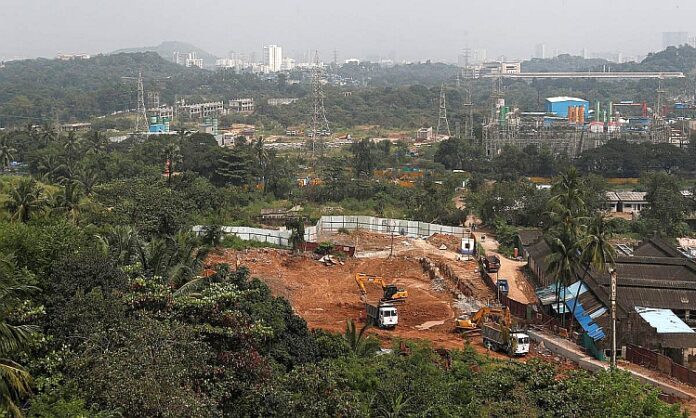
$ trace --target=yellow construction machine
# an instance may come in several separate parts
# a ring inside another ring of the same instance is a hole
[[[395,303],[402,303],[406,301],[408,296],[408,293],[406,289],[397,287],[394,283],[389,284],[381,277],[364,273],[356,273],[355,280],[359,287],[361,292],[361,296],[365,298],[367,295],[366,283],[373,283],[381,286],[383,293],[381,300],[383,301]]]
[[[456,331],[471,331],[479,329],[483,323],[490,319],[507,327],[510,327],[512,323],[509,309],[505,307],[499,308],[487,307],[483,307],[471,315],[463,315],[457,318],[455,322]]]

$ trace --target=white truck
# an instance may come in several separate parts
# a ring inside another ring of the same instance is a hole
[[[528,335],[517,331],[513,331],[508,328],[498,324],[486,324],[482,326],[483,343],[485,347],[494,351],[505,351],[508,355],[521,356],[526,355],[529,351],[529,347],[530,339]]]
[[[367,302],[365,305],[368,322],[380,328],[394,328],[398,323],[398,315],[397,308],[391,303],[387,302],[371,303]]]

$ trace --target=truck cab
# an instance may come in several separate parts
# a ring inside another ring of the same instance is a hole
[[[398,315],[396,307],[392,306],[381,306],[379,309],[379,319],[378,317],[379,326],[385,328],[391,328],[395,327],[398,323]]]
[[[514,342],[514,351],[513,355],[521,356],[525,355],[529,353],[530,339],[528,335],[520,332],[512,332],[511,338]]]

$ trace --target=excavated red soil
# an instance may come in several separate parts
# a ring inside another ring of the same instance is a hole
[[[334,332],[344,332],[347,320],[352,319],[361,323],[365,320],[364,306],[360,300],[360,291],[354,279],[355,273],[360,272],[382,276],[388,282],[393,282],[408,289],[409,297],[405,304],[398,305],[399,315],[399,325],[393,330],[370,329],[370,333],[376,334],[383,342],[385,347],[389,347],[394,338],[431,341],[434,346],[452,349],[464,348],[464,338],[453,331],[456,312],[452,306],[453,296],[449,291],[432,291],[430,280],[415,257],[404,256],[364,259],[350,258],[345,260],[344,265],[327,266],[316,260],[313,254],[294,254],[288,250],[265,249],[255,249],[242,251],[227,250],[221,253],[210,255],[208,264],[227,263],[234,266],[238,258],[240,265],[248,267],[254,277],[262,279],[270,288],[273,294],[287,298],[297,313],[306,320],[310,328],[319,328]],[[368,299],[377,302],[383,291],[376,285],[368,284]],[[477,350],[485,353],[480,336],[470,338]],[[503,354],[489,353],[492,357],[507,358]],[[534,352],[528,358],[535,357]]]
[[[446,234],[435,233],[425,240],[439,249],[444,243],[448,250],[453,251],[457,251],[461,244],[460,240],[456,237],[452,235]]]

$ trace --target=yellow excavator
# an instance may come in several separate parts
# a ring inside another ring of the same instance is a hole
[[[406,301],[408,297],[408,293],[406,289],[397,287],[394,283],[387,284],[385,280],[381,277],[364,273],[356,273],[355,280],[359,287],[361,292],[361,295],[364,299],[367,295],[366,283],[374,283],[382,287],[383,293],[382,301],[396,303],[402,303]]]
[[[483,307],[471,315],[463,315],[457,318],[455,322],[456,331],[471,331],[479,329],[484,322],[490,318],[494,321],[499,323],[504,326],[508,327],[512,326],[512,322],[509,309],[505,307],[499,308],[487,307]]]

